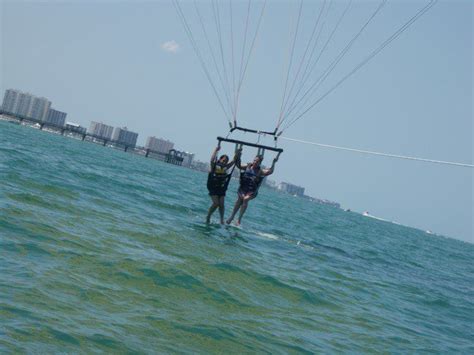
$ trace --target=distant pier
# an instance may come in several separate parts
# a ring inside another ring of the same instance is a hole
[[[181,166],[184,159],[181,152],[174,149],[172,149],[167,153],[159,152],[143,147],[131,146],[119,141],[85,132],[77,127],[71,126],[63,126],[33,118],[12,113],[0,110],[0,115],[4,117],[11,122],[16,122],[20,124],[35,126],[40,130],[48,129],[48,130],[56,132],[64,136],[69,135],[75,136],[79,138],[83,141],[87,141],[102,145],[103,146],[110,146],[122,149],[126,152],[130,151],[135,154],[143,156],[147,158],[149,157],[175,165]]]

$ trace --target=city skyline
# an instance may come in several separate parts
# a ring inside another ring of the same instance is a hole
[[[74,126],[76,130],[84,130],[93,135],[132,147],[136,147],[139,134],[130,130],[126,127],[115,127],[102,122],[90,121],[89,128],[83,127],[74,122],[66,122],[67,113],[56,110],[51,107],[52,101],[44,97],[35,95],[31,93],[17,89],[6,89],[3,98],[1,109],[6,112],[12,114],[35,119],[59,126],[68,127]],[[156,140],[155,136],[148,136],[146,142],[145,147],[159,152],[166,153],[173,149],[174,143],[168,140],[159,138]],[[183,151],[189,161],[189,166],[192,161],[193,153]],[[155,138],[157,146],[156,149],[149,147],[149,141]],[[169,149],[162,150],[164,147]]]

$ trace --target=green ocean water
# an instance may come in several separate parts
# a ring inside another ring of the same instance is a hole
[[[206,189],[206,174],[25,127],[0,121],[0,353],[59,353],[96,352],[119,353],[319,353],[345,352],[422,353],[422,352],[474,354],[474,245],[427,234],[419,230],[372,219],[278,193],[264,188],[250,206],[242,228],[205,225],[203,221],[210,202]],[[234,201],[236,184],[233,180],[228,196],[228,211]]]

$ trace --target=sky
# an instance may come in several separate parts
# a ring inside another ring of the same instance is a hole
[[[228,122],[208,81],[171,1],[18,1],[0,0],[0,90],[18,89],[51,99],[54,108],[68,113],[67,120],[86,126],[93,120],[128,128],[139,133],[139,143],[143,144],[149,135],[171,139],[177,148],[195,153],[198,160],[207,161],[218,137],[228,135]],[[377,56],[284,132],[284,136],[308,141],[424,158],[473,163],[473,6],[471,1],[440,1]],[[473,169],[363,155],[280,140],[279,146],[285,149],[272,179],[304,186],[308,195],[339,202],[344,207],[465,241],[473,242]],[[240,125],[261,130],[274,130],[279,115],[286,81],[288,91],[302,83],[300,65],[315,23],[323,1],[305,1],[298,22],[299,1],[268,1],[240,91],[237,119]],[[196,3],[210,42],[209,48],[192,1],[181,1],[181,6],[220,97],[224,101],[232,86],[220,85],[217,74],[224,67],[213,64],[212,54],[214,50],[218,61],[221,42],[229,79],[232,71],[240,73],[248,1],[233,1],[232,11],[233,42],[230,38],[230,8],[227,1],[220,1],[222,41],[218,38],[210,2],[201,0]],[[364,30],[308,103],[315,101],[429,1],[389,1]],[[354,1],[318,61],[307,83],[312,83],[331,63],[379,5],[380,1]],[[348,2],[336,1],[321,15],[319,49],[325,43]],[[251,8],[246,42],[247,54],[263,2],[254,1]],[[255,142],[258,137],[236,134],[231,136]],[[243,155],[249,159],[255,152],[247,148]],[[232,153],[233,147],[224,145],[223,152]],[[263,137],[260,142],[272,144],[271,139]],[[234,63],[230,55],[233,43]]]

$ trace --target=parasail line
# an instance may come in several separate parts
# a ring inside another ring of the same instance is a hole
[[[249,0],[248,3],[247,10],[247,14],[245,23],[245,27],[243,39],[243,44],[240,61],[240,66],[238,80],[239,78],[238,83],[240,83],[242,76],[245,52],[247,44],[247,37],[249,25],[250,12],[251,8],[251,0]],[[235,106],[236,99],[238,98],[234,97],[234,104]]]
[[[227,67],[225,63],[226,62],[224,54],[221,23],[220,12],[218,3],[211,0],[211,7],[218,40],[221,57],[221,62],[224,70],[224,74],[230,93],[230,86],[227,71]],[[235,108],[233,107],[231,102],[230,108],[231,112],[231,116],[234,117],[235,115]]]
[[[281,136],[278,138],[281,139],[311,145],[327,148],[348,151],[360,153],[364,154],[381,156],[401,159],[418,161],[425,162],[448,165],[466,167],[470,168],[474,168],[474,165],[465,163],[446,161],[407,156],[393,154],[371,151],[352,148],[344,147],[313,142]]]
[[[291,51],[289,63],[287,70],[282,101],[280,109],[280,111],[277,123],[277,128],[279,127],[281,119],[282,119],[284,108],[284,103],[286,102],[286,98],[289,78],[292,66],[293,57],[298,34],[301,17],[303,4],[303,0],[301,0],[300,3],[295,32],[292,43],[291,47]]]
[[[239,104],[240,91],[245,77],[250,59],[252,54],[255,47],[256,39],[257,39],[261,23],[265,12],[267,1],[268,0],[264,0],[257,25],[254,36],[251,43],[249,53],[245,62],[244,69],[241,77],[238,83],[237,91],[236,96],[236,107],[235,111],[237,112],[237,111]]]
[[[228,106],[232,109],[230,94],[230,88],[225,83],[222,75],[226,74],[224,73],[222,74],[215,55],[214,50],[212,46],[201,14],[199,10],[197,5],[196,0],[194,0],[194,6],[203,32],[214,64],[219,80],[224,92],[227,102]]]
[[[297,103],[287,112],[286,117],[288,118],[291,113],[301,102],[305,98],[309,93],[309,95],[304,102],[300,107],[296,113],[300,112],[304,108],[306,104],[317,91],[328,77],[333,71],[351,48],[352,46],[362,34],[365,29],[376,16],[380,12],[387,2],[389,0],[382,0],[380,4],[360,29],[358,33],[349,41],[343,49],[336,57],[331,63],[324,71],[320,77],[314,82]]]
[[[300,114],[294,119],[285,126],[280,132],[283,132],[295,123],[315,106],[321,102],[321,101],[335,90],[345,81],[353,75],[360,69],[364,66],[377,55],[387,46],[393,41],[397,38],[423,15],[436,4],[438,0],[430,0],[430,3],[421,9],[411,18],[378,47],[373,51],[353,69],[343,77],[333,86],[320,97],[304,111]]]
[[[313,62],[309,71],[302,81],[290,105],[290,107],[287,111],[283,116],[281,121],[278,126],[278,130],[281,125],[287,118],[288,114],[292,112],[295,102],[298,98],[298,96],[305,86],[310,77],[319,61],[326,50],[333,37],[340,25],[351,5],[352,1],[351,0],[345,9],[342,13],[337,22],[323,46],[319,52],[318,56],[314,62]],[[326,17],[328,16],[332,6],[333,2],[330,2],[326,13]],[[321,32],[324,26],[324,22],[321,29]]]
[[[313,28],[302,57],[301,58],[296,74],[292,82],[288,96],[287,96],[283,107],[283,111],[285,113],[288,102],[292,96],[295,86],[300,75],[301,70],[306,60],[306,57],[313,41],[316,31],[320,22],[321,16],[324,10],[327,0],[324,0],[321,8],[319,12],[319,15],[313,26]],[[314,45],[305,68],[305,70],[302,75],[302,79],[303,78],[310,63],[316,47],[316,45]],[[319,37],[318,35],[314,43],[317,44]],[[279,126],[280,122],[281,121],[277,122],[277,127]]]
[[[223,111],[225,116],[230,123],[231,121],[223,103],[219,95],[211,76],[203,59],[193,35],[190,27],[183,12],[178,0],[173,0],[173,3],[177,12],[178,16],[189,39],[196,55],[198,58],[202,68],[209,82],[218,101],[220,106]]]

